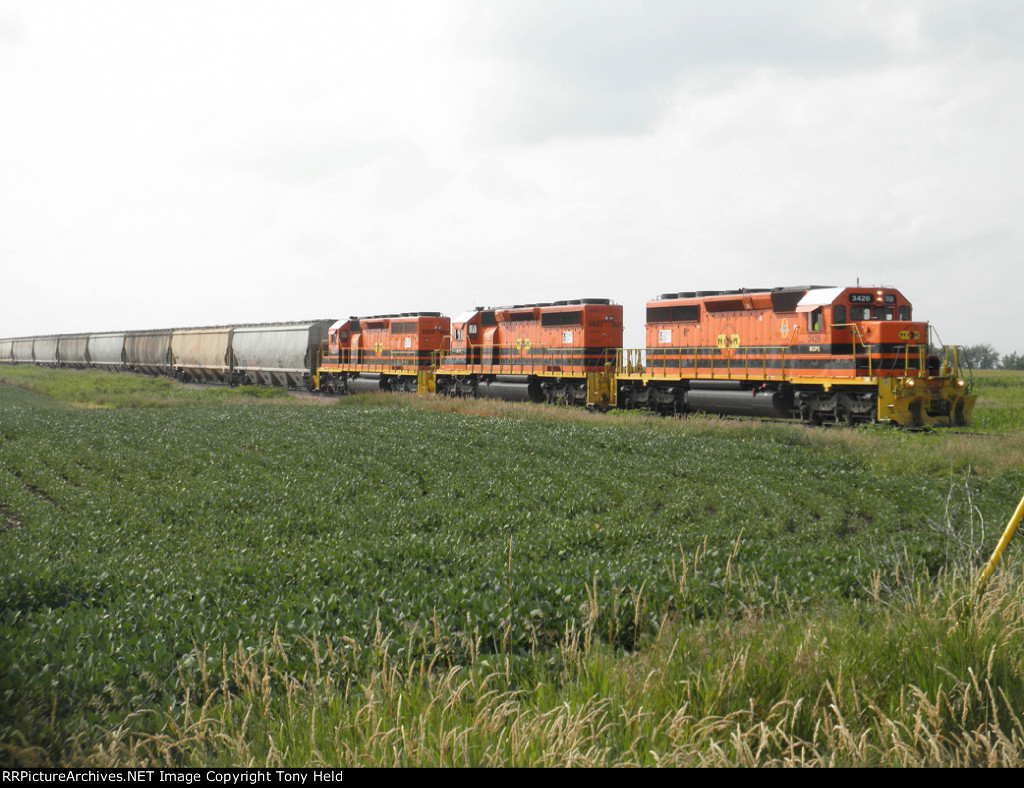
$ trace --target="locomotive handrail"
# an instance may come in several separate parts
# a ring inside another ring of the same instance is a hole
[[[352,349],[342,348],[339,354],[338,361],[338,366],[360,366],[364,372],[381,372],[393,370],[405,371],[418,369],[420,360],[428,351],[393,349],[384,348],[379,350],[372,348],[360,348]]]
[[[616,350],[616,373],[620,375],[628,375],[641,374],[644,372],[642,355],[644,351],[638,348],[628,349],[620,348]]]
[[[852,355],[855,369],[856,369],[857,353],[857,345],[859,341],[864,350],[868,366],[868,377],[873,377],[873,358],[871,353],[870,346],[864,339],[860,331],[859,325],[855,323],[840,323],[832,325],[833,329],[844,328],[849,328],[852,340]]]
[[[620,353],[617,368],[618,374],[644,374],[651,378],[675,378],[684,368],[695,379],[722,379],[731,380],[748,379],[759,370],[762,378],[777,378],[783,381],[788,379],[788,367],[792,348],[784,345],[744,346],[733,348],[724,348],[716,346],[645,348],[648,359],[655,358],[659,362],[635,363],[641,350],[625,350]],[[771,354],[778,354],[780,364],[777,371],[768,366]],[[701,360],[707,361],[707,369],[701,369]]]
[[[942,376],[952,376],[965,381],[965,387],[968,393],[973,390],[973,367],[964,352],[967,374],[965,374],[964,367],[961,358],[962,346],[946,346],[941,340],[936,329],[929,322],[928,327],[928,346],[932,349],[936,344],[942,347],[943,353],[941,364]]]
[[[590,348],[575,346],[531,344],[527,346],[512,344],[490,344],[451,349],[447,353],[447,359],[459,374],[512,375],[547,374],[554,372],[567,372],[571,374],[583,374],[588,370],[602,368],[611,358],[612,348]],[[481,361],[469,363],[470,351],[480,351]],[[482,361],[486,356],[490,356],[490,362]],[[494,351],[498,351],[496,362],[493,357]],[[501,353],[506,350],[515,352]],[[530,355],[524,356],[528,351]]]

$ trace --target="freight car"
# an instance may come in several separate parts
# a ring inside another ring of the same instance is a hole
[[[55,367],[59,366],[58,353],[57,354],[58,337],[54,336],[43,336],[34,338],[32,351],[35,364],[40,366]]]
[[[57,346],[57,357],[59,366],[77,368],[84,368],[88,366],[88,335],[59,335]]]
[[[89,368],[173,376],[182,381],[203,381],[228,384],[259,384],[313,388],[321,344],[326,340],[330,319],[287,323],[44,336],[0,340],[0,363],[24,363],[60,367]]]
[[[174,376],[184,382],[195,381],[199,382],[230,383],[233,365],[231,350],[233,327],[225,327],[182,329],[175,330],[171,333],[170,344],[170,358]]]
[[[123,331],[116,333],[88,334],[86,353],[87,351],[88,366],[113,371],[118,371],[126,368],[126,356],[125,351],[126,335]]]
[[[230,383],[237,384],[284,386],[294,388],[313,388],[322,344],[327,339],[332,320],[307,321],[235,326],[231,338],[232,367]]]

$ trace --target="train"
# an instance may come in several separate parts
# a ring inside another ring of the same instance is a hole
[[[930,323],[915,319],[912,305],[898,289],[855,285],[843,287],[821,285],[664,293],[646,303],[645,348],[623,347],[623,307],[607,297],[474,308],[451,318],[439,312],[410,312],[288,323],[29,337],[0,340],[0,363],[116,369],[175,376],[178,380],[299,387],[331,394],[387,391],[542,402],[601,409],[645,409],[664,415],[705,414],[802,420],[809,425],[883,423],[904,427],[969,426],[976,400],[962,348],[937,344]]]

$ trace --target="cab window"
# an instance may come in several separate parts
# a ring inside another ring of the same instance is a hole
[[[821,332],[823,329],[823,318],[822,309],[816,309],[808,314],[808,330],[811,332]]]
[[[910,307],[906,305],[899,306],[898,312],[900,321],[910,321],[911,315]]]
[[[846,324],[846,305],[835,305],[833,308],[833,317],[832,321],[833,325]]]

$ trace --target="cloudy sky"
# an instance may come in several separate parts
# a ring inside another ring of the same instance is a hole
[[[890,284],[902,290],[947,343],[992,343],[1000,352],[1024,351],[1020,299],[1024,294],[1024,5],[1016,0],[413,0],[262,2],[250,0],[0,0],[0,336],[330,317],[430,309],[454,315],[474,305],[607,296],[626,306],[627,344],[641,344],[644,302],[665,291],[807,284]]]

